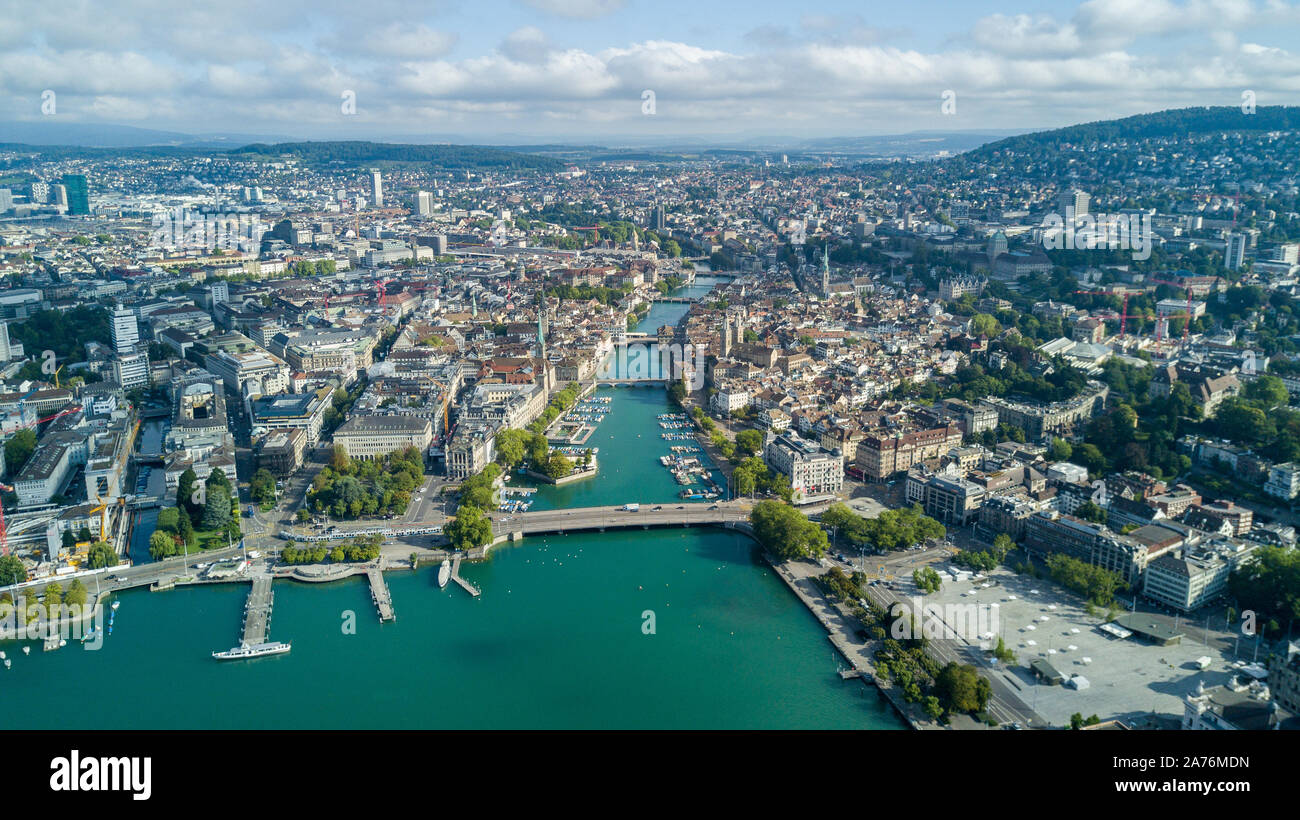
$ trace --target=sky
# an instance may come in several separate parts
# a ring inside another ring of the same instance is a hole
[[[1005,3],[823,0],[815,4],[758,0],[232,0],[188,3],[174,0],[0,0],[0,121],[113,124],[196,133],[264,134],[314,139],[362,138],[507,143],[554,141],[633,145],[680,139],[726,142],[755,137],[823,138],[931,131],[1026,131],[1194,105],[1240,105],[1248,90],[1259,105],[1300,103],[1300,4],[1274,0],[1009,0]]]

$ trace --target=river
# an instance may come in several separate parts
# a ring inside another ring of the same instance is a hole
[[[137,590],[122,595],[113,633],[96,652],[71,644],[58,652],[22,654],[16,641],[0,644],[14,663],[0,674],[12,708],[0,712],[2,728],[488,728],[902,728],[902,722],[873,688],[837,677],[839,661],[821,626],[760,559],[750,539],[720,529],[687,528],[532,538],[493,550],[490,560],[462,566],[462,575],[484,591],[475,599],[454,585],[438,589],[433,568],[388,575],[398,620],[380,626],[363,579],[316,586],[277,581],[270,637],[293,644],[291,654],[222,664],[209,656],[236,643],[246,591],[243,585],[185,588],[159,593]],[[561,488],[541,487],[534,509],[624,502],[676,503],[678,486],[657,458],[668,450],[655,417],[671,410],[663,387],[601,388],[613,401],[590,444],[600,447],[600,476]],[[133,556],[146,541],[157,513],[142,518],[132,543]]]

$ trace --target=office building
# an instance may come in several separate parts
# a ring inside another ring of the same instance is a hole
[[[68,215],[90,215],[87,181],[85,175],[75,174],[63,174],[62,183],[65,190],[67,209]]]
[[[119,303],[111,313],[111,328],[112,340],[115,351],[119,354],[128,353],[140,341],[137,319],[134,311],[124,307]]]
[[[113,379],[124,389],[128,390],[143,387],[147,387],[150,383],[150,369],[147,351],[142,348],[137,349],[133,348],[130,352],[117,355],[112,362]]]
[[[389,416],[356,416],[343,424],[334,434],[334,442],[342,446],[350,458],[368,460],[412,447],[424,454],[432,440],[432,424],[428,418],[395,415]]]
[[[1228,235],[1226,242],[1225,257],[1224,264],[1230,270],[1238,270],[1243,266],[1247,240],[1246,234],[1233,233]]]
[[[1076,224],[1079,218],[1089,213],[1090,195],[1083,191],[1078,189],[1071,189],[1061,192],[1058,198],[1058,207],[1065,224]]]
[[[380,208],[384,205],[381,173],[377,170],[371,170],[371,197],[374,207]]]

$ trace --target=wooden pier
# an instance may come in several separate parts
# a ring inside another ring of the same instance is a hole
[[[396,620],[392,600],[391,593],[385,581],[381,567],[372,567],[367,570],[367,576],[370,586],[372,599],[376,606],[381,623]]]
[[[478,588],[460,576],[459,571],[462,559],[462,556],[458,554],[453,558],[451,579],[459,585],[473,597],[479,597],[482,593]]]

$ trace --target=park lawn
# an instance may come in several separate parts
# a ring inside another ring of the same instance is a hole
[[[225,528],[218,530],[195,530],[195,534],[199,549],[204,551],[208,550],[225,548],[238,543],[238,539],[233,538],[228,541]]]

